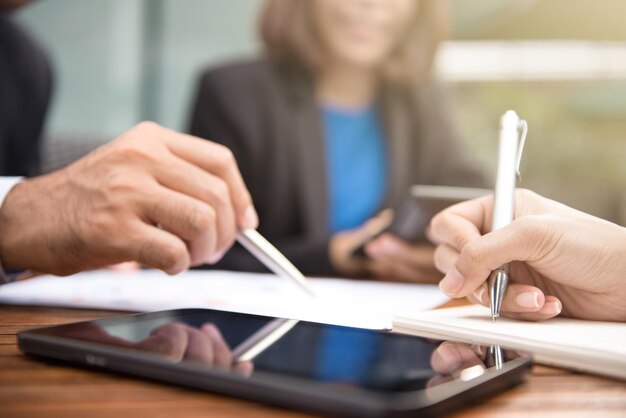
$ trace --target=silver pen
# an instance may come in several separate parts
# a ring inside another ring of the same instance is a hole
[[[509,110],[501,117],[498,152],[498,163],[493,210],[492,231],[505,227],[512,222],[514,215],[514,200],[516,184],[516,178],[519,174],[519,168],[527,132],[527,122],[520,119],[514,111]],[[488,280],[490,299],[490,305],[492,320],[495,321],[500,315],[501,306],[508,282],[510,265],[506,264],[491,272]]]
[[[238,242],[260,261],[273,272],[279,276],[286,278],[292,281],[296,284],[311,297],[315,297],[315,294],[308,284],[304,275],[277,249],[259,233],[253,229],[244,229],[239,232],[236,238]]]
[[[232,354],[233,362],[238,362],[251,361],[272,345],[290,331],[300,321],[295,319],[276,318],[257,331],[233,349]]]

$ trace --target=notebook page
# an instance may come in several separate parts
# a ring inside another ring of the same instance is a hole
[[[515,349],[528,351],[536,355],[537,361],[626,378],[626,324],[610,322],[587,321],[563,318],[556,318],[541,322],[529,322],[500,318],[494,323],[491,319],[489,309],[482,306],[472,306],[398,315],[394,319],[394,330],[404,332],[466,340],[472,342],[487,344],[497,344]]]

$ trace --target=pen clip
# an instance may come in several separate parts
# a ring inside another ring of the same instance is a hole
[[[519,180],[521,180],[521,174],[520,170],[521,160],[525,144],[528,131],[528,125],[526,120],[521,119],[519,122],[519,129],[521,129],[521,136],[518,148],[518,152],[516,164],[516,172]]]

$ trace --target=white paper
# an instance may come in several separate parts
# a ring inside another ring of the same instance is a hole
[[[44,276],[0,287],[0,303],[130,310],[138,312],[171,309],[200,307],[306,320],[310,321],[375,329],[390,329],[394,313],[399,311],[432,309],[449,299],[434,285],[421,285],[338,279],[309,279],[311,286],[318,296],[314,300],[292,283],[275,275],[218,271],[191,271],[172,277],[155,270],[146,270],[130,273],[103,270],[83,273],[68,277]]]
[[[500,317],[494,324],[491,318],[489,309],[482,306],[468,306],[464,307],[396,315],[393,322],[395,331],[449,339],[454,339],[485,344],[496,344],[533,353],[538,362],[577,369],[626,379],[626,323],[591,321],[563,318],[556,318],[539,322],[520,321]]]

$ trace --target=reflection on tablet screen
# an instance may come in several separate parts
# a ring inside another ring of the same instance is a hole
[[[206,310],[165,312],[147,317],[122,317],[57,327],[43,331],[57,336],[142,352],[174,362],[186,362],[196,367],[216,368],[247,377],[260,373],[276,373],[336,385],[387,392],[415,391],[457,379],[466,380],[482,375],[486,369],[494,365],[493,349],[481,346],[435,341],[409,336],[351,328]],[[503,353],[504,361],[517,355],[508,351]],[[242,359],[241,353],[248,353],[249,357]]]

